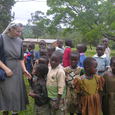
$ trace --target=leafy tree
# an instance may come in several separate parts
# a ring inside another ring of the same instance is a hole
[[[39,35],[39,37],[45,35],[47,33],[48,29],[47,29],[50,22],[50,20],[46,17],[44,13],[40,11],[36,11],[36,12],[31,14],[31,19],[29,20],[32,24],[32,28],[34,37],[38,37]]]
[[[62,25],[67,29],[70,31],[73,30],[82,33],[83,37],[83,41],[85,41],[91,44],[98,43],[101,37],[106,36],[110,38],[113,38],[111,37],[112,35],[114,40],[115,30],[115,9],[114,0],[47,0],[47,3],[50,8],[48,12],[47,13],[48,15],[52,15],[53,17],[52,24],[54,27],[58,27]]]
[[[13,5],[15,4],[15,0],[0,0],[0,33],[4,30],[13,17],[11,14],[11,10]]]

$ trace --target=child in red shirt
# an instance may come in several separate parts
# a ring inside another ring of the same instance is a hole
[[[72,40],[66,40],[65,43],[66,46],[64,51],[63,60],[63,66],[65,67],[70,66],[70,57],[72,45]]]

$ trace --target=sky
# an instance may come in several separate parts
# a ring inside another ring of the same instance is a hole
[[[12,8],[12,14],[14,11],[15,15],[14,21],[19,22],[25,24],[27,24],[28,19],[31,19],[31,13],[34,13],[35,11],[39,11],[37,10],[44,12],[45,14],[48,8],[47,3],[46,5],[46,0],[35,0],[31,1],[33,0],[28,0],[28,2],[16,2],[16,3]],[[23,1],[25,0],[20,0]]]

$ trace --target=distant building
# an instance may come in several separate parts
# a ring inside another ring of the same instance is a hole
[[[23,42],[28,43],[32,43],[37,44],[42,40],[43,40],[48,44],[52,44],[50,45],[56,46],[57,42],[57,40],[55,39],[42,39],[30,38],[26,38],[28,39],[24,39]]]

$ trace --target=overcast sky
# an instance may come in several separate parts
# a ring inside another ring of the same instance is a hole
[[[15,20],[18,22],[22,22],[20,23],[26,24],[28,19],[32,18],[31,17],[31,13],[33,13],[38,10],[39,10],[46,13],[46,12],[48,8],[46,2],[46,0],[36,0],[36,1],[22,2],[16,2],[16,3],[12,8],[12,12],[16,13],[15,14]]]

